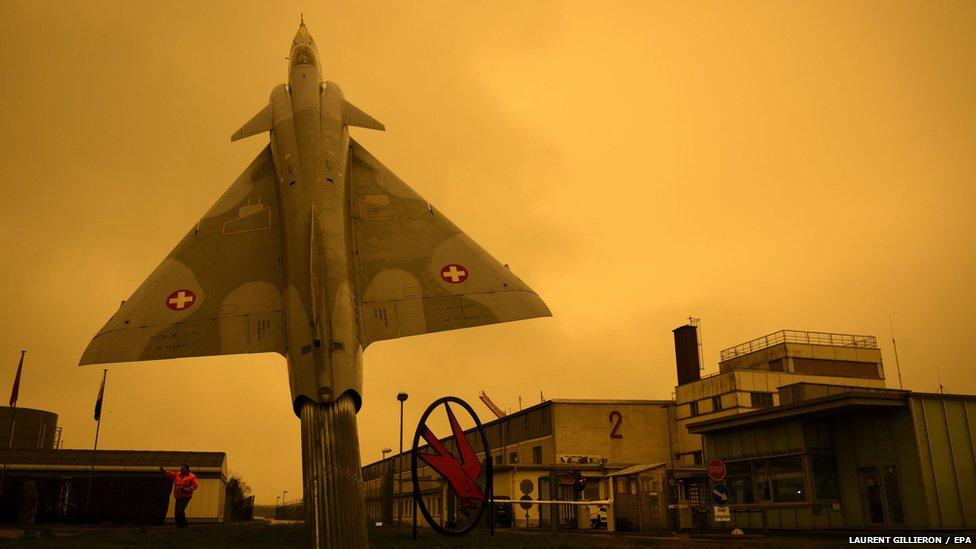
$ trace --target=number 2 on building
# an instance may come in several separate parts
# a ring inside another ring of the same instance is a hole
[[[616,410],[612,410],[609,415],[609,420],[612,426],[610,433],[610,439],[616,439],[623,438],[623,434],[618,432],[622,424],[622,413]]]

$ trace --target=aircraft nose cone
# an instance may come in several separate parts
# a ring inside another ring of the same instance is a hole
[[[293,40],[293,46],[300,45],[311,45],[314,41],[310,33],[303,22],[301,24]]]

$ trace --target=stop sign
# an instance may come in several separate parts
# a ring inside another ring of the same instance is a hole
[[[723,461],[716,459],[709,460],[707,467],[707,472],[709,477],[714,481],[722,481],[726,476],[726,467]]]

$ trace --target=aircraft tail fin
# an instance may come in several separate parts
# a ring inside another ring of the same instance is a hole
[[[273,117],[273,105],[269,102],[264,108],[255,115],[231,136],[231,142],[236,141],[257,134],[270,131],[272,127]]]
[[[342,108],[343,123],[348,126],[355,126],[382,131],[386,131],[384,125],[349,102],[343,99]]]

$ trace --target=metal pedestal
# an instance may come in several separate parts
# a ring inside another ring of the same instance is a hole
[[[344,396],[329,405],[304,400],[300,408],[305,511],[309,546],[315,548],[366,548],[368,544],[364,502],[362,494],[361,473],[355,404],[350,396]]]

